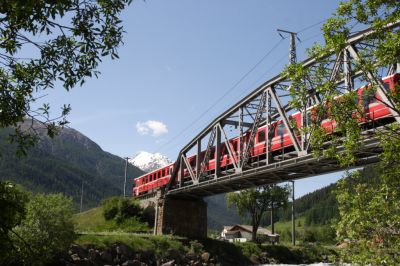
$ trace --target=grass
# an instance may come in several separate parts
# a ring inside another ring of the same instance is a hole
[[[75,230],[79,232],[86,231],[91,231],[95,229],[96,227],[104,225],[106,222],[103,215],[102,209],[101,207],[97,207],[81,213],[74,215],[73,221],[74,219]]]
[[[122,222],[118,223],[114,220],[106,221],[103,215],[102,207],[97,207],[81,213],[75,215],[73,219],[75,225],[75,229],[78,233],[81,232],[127,232],[131,233],[136,232],[146,232],[152,229],[146,223],[142,223],[135,217],[123,220]]]
[[[134,251],[151,251],[156,255],[160,257],[165,257],[171,249],[178,250],[184,252],[188,252],[189,248],[185,246],[181,238],[177,237],[163,236],[156,236],[148,235],[144,236],[130,235],[120,235],[116,234],[112,235],[101,235],[90,234],[79,236],[75,243],[81,245],[94,245],[99,248],[104,248],[109,246],[117,242],[121,242],[129,246]]]
[[[311,242],[325,244],[335,244],[335,235],[330,225],[319,225],[305,226],[305,217],[303,216],[296,219],[295,223],[296,227],[296,239],[298,243],[302,244],[302,243],[306,244]],[[280,221],[275,223],[275,233],[280,234],[280,242],[283,244],[291,244],[291,239],[292,221]],[[271,226],[266,227],[271,231]]]

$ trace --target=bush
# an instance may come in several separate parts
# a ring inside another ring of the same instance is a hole
[[[119,204],[120,198],[116,197],[112,197],[114,198],[109,198],[105,200],[102,202],[103,214],[106,220],[110,220],[115,218],[117,215],[119,211]]]
[[[126,198],[117,197],[113,197],[107,199],[102,202],[103,213],[106,220],[116,219],[119,222],[125,219],[134,217],[138,217],[138,218],[142,217],[143,211],[139,204],[137,200],[134,200]]]
[[[0,248],[0,265],[6,264],[10,259],[10,252],[9,252],[12,248],[12,243],[10,237],[14,233],[10,231],[14,227],[20,224],[25,215],[25,206],[28,199],[27,194],[19,187],[9,182],[5,181],[0,181]]]
[[[13,239],[13,243],[16,248],[16,259],[19,265],[42,265],[48,263],[57,252],[65,251],[70,245],[74,239],[74,228],[72,219],[73,213],[72,202],[72,198],[66,197],[61,194],[51,194],[49,195],[39,194],[32,197],[26,206],[26,216],[20,225],[15,228],[16,234]]]

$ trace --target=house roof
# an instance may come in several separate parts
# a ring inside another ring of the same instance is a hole
[[[233,225],[235,226],[231,226],[230,229],[227,229],[228,232],[233,231],[245,231],[251,233],[253,229],[254,228],[250,225]],[[259,227],[257,231],[257,234],[262,235],[268,235],[273,236],[278,234],[272,234],[271,231],[265,228],[261,227]],[[228,226],[224,226],[224,228],[225,230],[225,227],[229,227]]]
[[[240,230],[236,230],[234,231],[229,231],[224,234],[226,235],[232,235],[240,233]]]

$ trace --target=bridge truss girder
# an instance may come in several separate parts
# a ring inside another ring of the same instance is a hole
[[[290,124],[291,116],[295,113],[300,113],[301,127],[307,123],[307,108],[319,104],[324,101],[324,95],[320,95],[317,89],[318,85],[311,79],[305,79],[309,94],[307,99],[301,108],[296,109],[290,106],[291,97],[289,91],[292,85],[288,77],[281,74],[267,81],[215,119],[183,148],[178,155],[171,178],[166,188],[165,193],[169,194],[198,192],[191,196],[219,193],[241,189],[247,187],[290,180],[331,171],[336,171],[340,168],[337,163],[326,159],[319,159],[318,163],[326,162],[331,166],[322,171],[316,167],[315,161],[310,153],[309,133],[305,133]],[[319,60],[311,58],[302,62],[303,66],[312,72],[323,68],[326,75],[325,80],[335,82],[337,91],[341,94],[357,88],[356,82],[366,81],[378,85],[377,91],[380,95],[383,103],[390,107],[393,116],[400,124],[400,117],[393,103],[388,96],[381,81],[381,76],[364,70],[357,70],[356,65],[362,60],[360,55],[373,57],[373,50],[377,43],[371,37],[374,30],[368,29],[351,36],[348,40],[346,46],[339,54],[332,53]],[[278,123],[282,123],[293,144],[293,149],[287,153],[282,149],[281,154],[268,152],[274,135],[269,133]],[[265,142],[266,151],[255,160],[250,160],[257,135],[257,129],[266,125]],[[377,157],[377,143],[372,151],[366,149],[366,155],[359,155],[359,163],[375,162]],[[261,169],[269,169],[278,167],[287,162],[298,162],[299,169],[289,168],[290,174],[282,172],[285,168],[268,171],[257,171]],[[400,63],[382,68],[386,76],[400,71]],[[220,160],[213,160],[214,154],[217,159],[226,156],[232,159],[232,167],[222,167]],[[387,26],[387,30],[400,30],[400,21]],[[212,160],[215,164],[215,171],[207,171]],[[236,140],[236,148],[229,140]],[[208,184],[214,184],[214,190]],[[366,144],[371,137],[367,137]],[[205,151],[201,149],[205,144]],[[207,194],[204,190],[210,189]],[[307,162],[304,166],[301,162]]]

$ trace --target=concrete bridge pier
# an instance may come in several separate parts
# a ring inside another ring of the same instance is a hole
[[[156,235],[170,234],[192,238],[207,238],[207,204],[201,199],[191,199],[189,198],[165,196],[165,197],[158,198],[156,208],[155,219],[155,226],[154,230]]]

